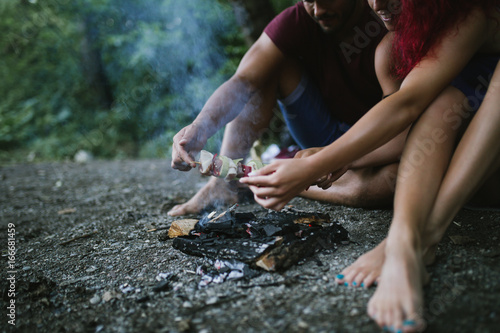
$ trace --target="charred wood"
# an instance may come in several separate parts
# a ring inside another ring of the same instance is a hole
[[[333,250],[341,243],[348,241],[348,232],[337,222],[331,222],[329,215],[287,209],[280,212],[269,212],[260,218],[251,213],[237,213],[234,206],[221,214],[213,213],[208,215],[195,224],[193,229],[189,226],[181,232],[176,231],[181,223],[172,222],[172,234],[179,232],[179,236],[173,240],[173,247],[187,254],[215,259],[236,260],[246,263],[255,268],[259,267],[269,271],[283,271],[304,258],[312,255],[318,251],[326,249]]]

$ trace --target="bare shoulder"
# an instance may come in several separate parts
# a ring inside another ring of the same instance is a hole
[[[236,75],[247,80],[252,81],[257,84],[262,80],[265,80],[275,73],[279,68],[285,59],[285,55],[280,50],[274,43],[267,34],[263,33],[260,37],[250,48],[243,57],[237,70]]]
[[[395,78],[392,74],[392,70],[391,51],[394,34],[392,31],[386,34],[377,47],[375,55],[375,69],[378,81],[383,91],[384,96],[391,94],[398,90],[401,82]]]

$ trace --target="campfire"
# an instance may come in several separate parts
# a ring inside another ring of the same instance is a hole
[[[321,250],[335,250],[338,245],[348,243],[348,232],[337,222],[332,222],[328,214],[301,211],[291,208],[287,208],[279,212],[270,211],[262,216],[258,216],[250,212],[237,212],[237,204],[222,213],[213,212],[199,220],[181,220],[173,222],[168,232],[169,238],[174,238],[173,247],[187,254],[217,260],[225,260],[244,263],[255,269],[263,269],[267,271],[284,271],[301,260]]]

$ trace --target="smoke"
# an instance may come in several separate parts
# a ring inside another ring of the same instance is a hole
[[[131,112],[141,112],[139,119],[142,128],[147,134],[149,139],[154,139],[168,132],[170,136],[193,120],[215,89],[227,79],[230,71],[226,68],[228,59],[225,47],[228,41],[238,30],[230,7],[223,5],[216,0],[155,0],[142,3],[134,0],[125,0],[100,19],[101,32],[107,32],[107,71],[112,75],[120,96],[116,102],[124,116],[129,117]],[[135,77],[129,73],[140,73],[140,79],[131,87],[129,77]],[[121,59],[122,63],[117,63],[117,59]]]
[[[216,77],[217,71],[227,59],[221,44],[221,38],[230,27],[229,11],[221,6],[214,0],[189,0],[181,1],[169,0],[163,2],[158,10],[161,14],[161,27],[150,25],[146,28],[139,28],[142,35],[137,45],[133,57],[141,58],[148,62],[154,71],[169,84],[169,88],[172,93],[185,95],[189,98],[182,101],[195,112],[200,109],[211,91],[215,90],[219,83]],[[162,29],[165,38],[158,39],[159,35],[156,29]]]

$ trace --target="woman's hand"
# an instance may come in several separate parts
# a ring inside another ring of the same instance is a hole
[[[267,166],[251,174],[251,176],[240,179],[240,182],[247,184],[254,194],[255,200],[264,207],[275,210],[280,210],[293,198],[309,187],[320,176],[317,171],[307,158],[288,159],[278,160]]]

